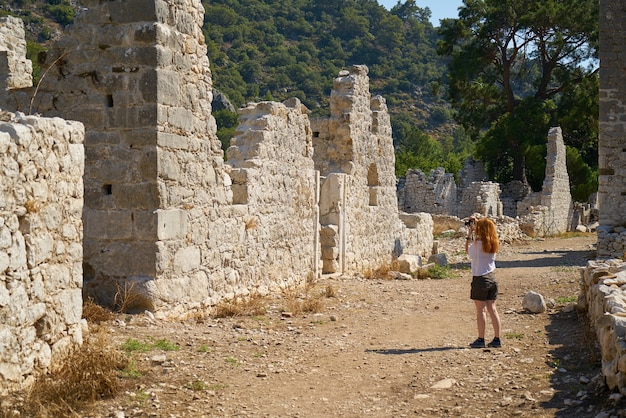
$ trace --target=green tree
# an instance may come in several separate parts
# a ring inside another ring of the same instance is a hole
[[[558,111],[558,105],[578,97],[573,92],[580,84],[596,77],[596,69],[585,67],[586,63],[597,56],[599,3],[595,0],[574,0],[566,2],[559,0],[465,0],[457,19],[447,19],[442,22],[438,52],[451,58],[449,66],[449,93],[452,105],[457,111],[459,120],[474,139],[482,139],[477,151],[491,173],[499,182],[513,179],[526,181],[527,161],[532,155],[536,158],[537,146],[545,142],[549,125],[559,125],[566,116]],[[598,141],[590,131],[581,140],[585,142]],[[587,114],[598,111],[589,107]]]

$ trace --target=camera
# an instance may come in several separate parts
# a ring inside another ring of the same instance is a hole
[[[465,226],[471,226],[474,222],[474,220],[470,220],[472,219],[465,221]]]

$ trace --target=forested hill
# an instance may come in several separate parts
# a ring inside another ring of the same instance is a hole
[[[341,70],[354,64],[365,64],[369,67],[372,93],[384,95],[392,113],[408,112],[423,123],[430,119],[430,113],[425,107],[439,104],[442,93],[441,81],[445,71],[445,64],[436,54],[437,33],[429,21],[430,11],[417,6],[414,0],[388,11],[374,0],[207,0],[204,29],[216,87],[225,93],[236,106],[250,100],[266,99],[281,100],[296,95],[313,113],[328,112],[327,102],[333,80]]]

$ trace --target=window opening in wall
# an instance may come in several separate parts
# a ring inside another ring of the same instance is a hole
[[[371,164],[368,169],[367,179],[369,192],[369,206],[377,206],[378,204],[377,200],[378,200],[379,182],[377,168],[376,164]]]
[[[113,99],[113,98],[112,94],[108,94],[106,97],[107,103],[107,107],[111,107],[110,108],[114,106]]]
[[[320,134],[319,132],[315,131],[312,133],[312,137],[315,138],[319,138]]]
[[[103,195],[112,195],[112,185],[110,184],[104,184],[102,187]]]

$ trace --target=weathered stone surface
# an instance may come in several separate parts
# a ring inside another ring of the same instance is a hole
[[[626,344],[624,340],[626,336],[626,293],[623,288],[626,281],[626,263],[617,259],[609,259],[605,260],[593,260],[588,262],[586,267],[581,270],[581,296],[580,301],[594,327],[601,351],[602,359],[602,371],[608,387],[613,390],[618,389],[622,394],[626,394]]]
[[[522,307],[532,313],[541,313],[546,311],[547,307],[546,302],[542,294],[532,291],[530,291],[525,294],[522,304]]]
[[[624,248],[625,236],[622,226],[626,224],[626,172],[622,169],[626,163],[625,143],[626,121],[625,115],[626,101],[626,86],[624,82],[626,75],[623,58],[626,47],[624,32],[624,21],[626,17],[626,10],[622,7],[617,6],[608,0],[600,0],[600,59],[601,66],[599,103],[600,101],[598,152],[599,161],[598,196],[599,223],[598,234],[598,257],[623,258],[625,254]]]
[[[5,394],[32,380],[36,373],[45,372],[52,359],[53,345],[63,339],[68,350],[82,343],[82,250],[82,180],[84,156],[82,150],[83,124],[52,118],[43,118],[13,114],[8,122],[0,122],[0,165],[8,175],[2,176],[0,183],[0,324],[0,394]]]
[[[281,291],[319,277],[322,272],[358,272],[390,264],[403,253],[429,257],[432,247],[432,218],[429,214],[399,215],[395,190],[394,153],[390,120],[384,98],[370,95],[367,66],[356,66],[341,72],[334,82],[329,119],[310,121],[307,109],[295,98],[282,103],[268,102],[252,103],[239,110],[240,122],[225,161],[211,111],[213,90],[203,33],[204,8],[199,0],[162,1],[132,0],[123,4],[84,0],[84,8],[61,39],[50,48],[41,69],[57,66],[37,91],[32,110],[55,119],[23,118],[21,123],[0,124],[0,145],[3,173],[0,194],[0,265],[14,279],[26,281],[32,276],[32,286],[15,286],[0,294],[0,303],[23,307],[10,326],[25,327],[45,317],[52,336],[45,341],[50,347],[35,351],[43,361],[65,354],[79,341],[80,288],[101,303],[119,309],[116,294],[131,295],[136,302],[129,310],[153,310],[158,317],[187,315],[192,309],[206,308],[234,296]],[[0,92],[0,108],[28,112],[35,89],[12,85]],[[34,357],[25,357],[16,370],[1,357],[3,374],[17,376],[32,375]],[[52,298],[60,304],[58,324],[43,315],[48,304],[28,306],[35,297]],[[66,122],[59,117],[78,120],[82,123]],[[56,125],[46,132],[50,119]]]
[[[414,255],[404,254],[397,258],[398,266],[398,270],[402,273],[406,273],[408,274],[417,272],[419,268],[422,264],[422,258],[418,255]]]

